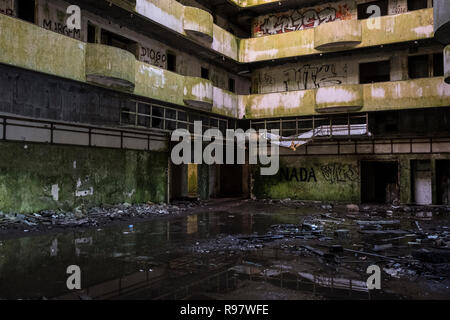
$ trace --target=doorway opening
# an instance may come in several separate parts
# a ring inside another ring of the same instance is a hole
[[[450,160],[436,160],[436,177],[437,189],[436,187],[437,193],[437,204],[442,205],[450,205]]]
[[[412,184],[412,197],[413,203],[420,205],[432,205],[432,179],[431,160],[414,160],[411,162]]]
[[[399,201],[400,195],[398,173],[398,161],[361,161],[361,199],[362,203],[392,204]]]

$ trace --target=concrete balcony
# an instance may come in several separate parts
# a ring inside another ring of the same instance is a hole
[[[211,81],[204,79],[196,77],[184,77],[183,101],[186,105],[206,111],[211,111],[213,104],[213,86]]]
[[[373,111],[406,109],[436,107],[445,107],[450,106],[450,86],[444,83],[444,77],[436,77],[432,78],[425,78],[401,81],[367,84],[363,85],[364,95],[364,106],[362,111]]]
[[[85,50],[86,44],[81,42],[54,32],[48,31],[33,24],[25,22],[0,13],[0,63],[6,64],[35,71],[79,81],[85,81]]]
[[[248,39],[241,39],[240,44],[240,62],[252,62],[278,59],[290,57],[319,54],[323,51],[317,49],[328,49],[328,51],[339,51],[367,47],[398,43],[432,38],[434,34],[433,29],[433,9],[424,9],[396,15],[392,15],[356,21],[352,20],[339,21],[334,26],[334,22],[326,23],[314,28],[280,34]],[[352,46],[346,45],[347,40]],[[360,24],[361,31],[359,31],[358,24]]]
[[[443,81],[449,81],[450,51],[448,46],[444,51],[445,67],[445,77],[426,78],[411,80],[387,82],[361,85],[357,84],[345,85],[306,90],[252,95],[239,95],[213,86],[211,81],[195,77],[186,77],[136,60],[133,54],[117,48],[96,44],[87,44],[17,19],[0,14],[0,63],[27,69],[81,82],[88,82],[118,90],[130,92],[138,96],[236,118],[270,118],[294,116],[306,116],[324,113],[359,111],[363,112],[385,110],[450,106],[450,86]]]
[[[449,84],[450,84],[450,46],[446,46],[444,50],[444,70],[445,82]]]
[[[245,110],[245,116],[249,119],[286,117],[295,116],[308,116],[326,113],[347,112],[362,112],[437,107],[448,107],[450,103],[450,86],[444,83],[444,77],[435,77],[410,80],[367,84],[342,85],[315,89],[276,93],[262,94],[243,96],[242,106]]]
[[[136,0],[108,0],[112,3],[113,3],[118,6],[127,10],[132,10],[135,8],[136,4]]]
[[[434,24],[435,38],[439,41],[444,44],[450,44],[450,4],[448,0],[434,0]]]
[[[312,89],[310,90],[292,91],[286,92],[262,94],[255,94],[243,96],[242,101],[242,108],[244,109],[245,117],[248,119],[285,117],[316,114],[316,90]]]
[[[214,24],[213,22],[213,18],[211,14],[201,9],[186,6],[184,9],[184,30],[188,36],[208,42],[213,42],[213,28]]]
[[[360,85],[342,85],[338,86],[335,86],[320,88],[316,90],[316,111],[319,113],[350,112],[355,112],[363,107],[363,87]]]
[[[314,49],[323,51],[328,50],[347,49],[356,46],[362,42],[362,30],[360,20],[351,20],[347,21],[336,21],[319,25],[318,27],[314,28]]]
[[[86,81],[95,84],[114,89],[120,90],[133,91],[135,86],[135,56],[130,52],[114,47],[98,44],[94,44],[88,43],[86,51]]]
[[[433,8],[423,9],[400,14],[362,20],[352,20],[338,21],[321,24],[319,27],[256,38],[240,39],[213,23],[209,13],[203,10],[186,6],[174,0],[136,0],[136,5],[133,13],[162,26],[189,39],[207,39],[199,43],[207,49],[220,56],[226,57],[238,63],[248,63],[292,57],[319,54],[324,50],[331,51],[341,51],[360,48],[429,39],[434,37],[433,20]],[[268,0],[232,0],[241,7],[268,4],[276,1]]]

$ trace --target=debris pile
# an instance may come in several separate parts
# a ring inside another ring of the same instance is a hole
[[[23,214],[5,213],[0,212],[0,229],[22,229],[26,232],[38,230],[41,228],[64,227],[91,226],[97,226],[105,224],[112,221],[124,221],[135,218],[145,218],[155,216],[178,214],[191,208],[202,204],[198,202],[189,202],[179,202],[174,205],[146,203],[147,204],[133,204],[125,203],[114,206],[95,207],[87,209],[81,207],[77,208],[70,212],[46,210],[40,212],[27,215]]]

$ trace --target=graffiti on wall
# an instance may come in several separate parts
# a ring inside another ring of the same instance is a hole
[[[12,0],[0,0],[0,13],[3,14],[10,16],[15,16],[15,12],[13,8],[14,8],[14,4]]]
[[[389,5],[389,15],[391,15],[405,13],[407,12],[407,0],[390,0]]]
[[[358,181],[359,175],[358,167],[350,164],[343,164],[335,162],[336,163],[331,163],[321,166],[321,170],[322,174],[327,182],[331,184],[339,183],[354,182]]]
[[[285,91],[289,91],[315,89],[329,86],[340,85],[344,83],[347,76],[348,67],[347,64],[325,63],[327,64],[307,64],[299,66],[293,66],[280,71],[280,74],[276,80],[275,75],[267,71],[255,73],[253,79],[253,93],[263,93]]]
[[[0,13],[3,14],[10,16],[14,16],[15,14],[14,15],[14,10],[9,8],[4,8],[6,9],[0,8]]]
[[[317,182],[317,180],[314,168],[309,168],[311,169],[305,168],[280,168],[279,175],[281,182],[282,180],[289,181],[293,181],[295,178],[295,181],[300,182]]]
[[[320,166],[320,171],[325,181],[331,184],[342,183],[348,183],[357,182],[359,178],[359,171],[357,166],[350,164],[345,164],[334,162]],[[280,181],[286,181],[290,182],[294,181],[299,182],[318,182],[318,180],[315,169],[311,167],[311,168],[300,167],[298,168],[280,168],[279,175]]]
[[[347,65],[344,66],[340,75],[338,76],[336,64],[331,64],[313,65],[307,64],[297,68],[290,68],[283,71],[284,77],[284,81],[283,81],[286,91],[293,90],[302,90],[319,88],[328,86],[339,85],[343,83],[344,78],[346,78],[347,70]]]
[[[355,5],[354,2],[345,1],[334,4],[328,4],[324,6],[304,9],[292,10],[282,13],[268,15],[256,18],[253,24],[253,36],[256,37],[283,33],[301,30],[316,27],[321,24],[338,20],[346,20],[354,18]]]
[[[71,15],[66,12],[67,8],[59,7],[54,6],[47,3],[40,3],[38,13],[38,24],[42,27],[48,30],[71,37],[78,40],[83,40],[81,29],[73,28],[74,29],[67,27],[67,20]]]
[[[275,81],[272,75],[268,73],[255,73],[253,77],[252,78],[252,93],[256,94],[277,91],[273,87],[275,83]]]
[[[146,47],[142,46],[141,48],[140,59],[143,62],[156,66],[163,68],[166,68],[167,55],[161,51]]]
[[[50,19],[43,19],[42,26],[44,28],[73,38],[81,40],[81,30],[79,29],[71,29],[66,25],[62,23],[54,21]]]

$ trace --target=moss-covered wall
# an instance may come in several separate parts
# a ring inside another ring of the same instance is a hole
[[[112,149],[54,146],[39,144],[9,143],[2,142],[0,146],[1,151],[0,156],[0,211],[29,213],[47,209],[63,209],[67,210],[81,205],[92,206],[104,204],[153,202],[164,202],[166,198],[167,179],[166,174],[168,153],[160,152],[147,152]]]
[[[253,194],[259,198],[268,198],[281,199],[286,198],[306,200],[312,200],[354,202],[358,202],[360,198],[359,167],[357,158],[345,158],[327,157],[280,157],[280,170],[278,174],[273,176],[260,176],[258,167],[252,167],[252,175],[254,179],[253,188]]]
[[[284,199],[288,198],[302,200],[347,202],[357,203],[361,202],[361,161],[398,161],[398,175],[397,179],[400,192],[399,196],[401,204],[410,204],[414,202],[412,194],[413,188],[412,170],[411,162],[415,160],[430,160],[433,174],[432,187],[433,204],[437,202],[437,182],[435,166],[435,160],[441,160],[450,159],[450,155],[443,153],[430,154],[375,155],[335,156],[280,156],[280,169],[277,175],[271,176],[261,176],[259,166],[253,166],[251,171],[253,183],[252,188],[252,194],[258,198]]]

